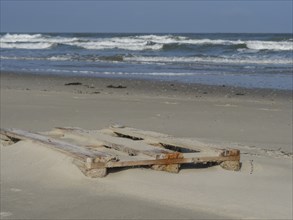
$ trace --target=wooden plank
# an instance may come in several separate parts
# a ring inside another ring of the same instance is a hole
[[[67,137],[72,138],[76,141],[81,139],[85,140],[89,143],[97,143],[104,146],[120,151],[128,153],[131,156],[135,156],[139,154],[143,154],[155,158],[164,158],[169,157],[166,155],[178,155],[178,153],[167,149],[163,149],[153,146],[147,144],[143,142],[135,141],[130,140],[126,139],[122,141],[120,138],[109,136],[97,131],[91,132],[80,128],[64,127],[55,128],[60,131],[64,135]]]
[[[240,157],[238,156],[231,156],[227,157],[219,156],[217,157],[201,157],[189,158],[185,158],[169,159],[171,160],[165,159],[146,160],[134,161],[110,161],[106,163],[103,167],[108,167],[108,168],[117,167],[138,166],[151,165],[159,165],[178,164],[182,164],[191,163],[195,164],[198,163],[213,162],[220,163],[226,161],[234,161],[239,162]],[[95,168],[99,168],[103,166],[100,166],[102,165],[93,163],[92,167]]]
[[[74,159],[73,162],[73,164],[75,164],[85,176],[93,178],[101,177],[105,177],[107,174],[107,168],[105,168],[103,163],[99,165],[102,167],[100,168],[92,168],[92,166],[89,168],[86,163],[79,160]]]
[[[140,152],[136,150],[128,147],[124,145],[112,143],[104,140],[103,141],[94,136],[90,131],[87,131],[80,128],[64,127],[57,127],[48,134],[62,134],[63,138],[65,136],[75,141],[75,142],[79,142],[83,141],[83,144],[93,147],[105,147],[119,151],[127,154],[130,156],[135,156]]]
[[[199,152],[203,151],[208,152],[216,152],[220,154],[223,152],[223,149],[213,148],[206,146],[200,146],[192,141],[182,139],[173,137],[168,135],[155,132],[146,131],[128,127],[110,127],[109,129],[115,134],[121,137],[125,137],[138,139],[147,143],[163,147],[167,147],[182,149],[183,152],[186,151],[190,150],[195,152]]]
[[[56,127],[56,128],[48,132],[44,132],[46,135],[59,138],[71,142],[73,142],[86,147],[87,149],[94,150],[94,151],[98,149],[100,151],[104,152],[108,152],[119,156],[120,158],[121,154],[118,152],[124,153],[130,156],[137,156],[138,152],[138,151],[135,150],[127,147],[120,144],[116,144],[105,141],[102,141],[90,134],[90,133],[94,133],[92,131],[82,130],[84,129],[73,127],[66,127],[64,128],[60,127]],[[124,156],[126,155],[121,155]]]
[[[53,149],[60,151],[73,157],[79,159],[83,160],[87,160],[87,158],[91,158],[95,161],[97,160],[105,162],[116,159],[115,156],[101,152],[96,151],[94,152],[91,151],[81,147],[80,146],[68,143],[49,137],[39,134],[17,129],[0,129],[0,133],[10,137],[22,140],[29,140],[43,144]]]

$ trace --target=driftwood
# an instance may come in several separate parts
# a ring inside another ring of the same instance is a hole
[[[224,169],[233,170],[240,170],[240,151],[235,149],[228,149],[214,148],[206,146],[201,146],[196,142],[191,140],[175,138],[168,135],[155,132],[139,130],[122,126],[112,126],[108,129],[100,130],[85,130],[80,128],[64,127],[58,127],[49,132],[40,134],[16,129],[0,129],[1,138],[12,141],[25,140],[30,140],[59,151],[66,154],[74,159],[73,162],[86,176],[93,177],[102,177],[107,175],[108,169],[119,167],[148,166],[152,169],[176,173],[179,172],[180,164],[220,164]]]

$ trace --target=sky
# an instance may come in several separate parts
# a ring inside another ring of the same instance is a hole
[[[231,1],[215,0],[201,1],[197,0],[191,1],[144,1],[140,0],[134,1],[126,1],[122,0],[112,1],[88,0],[1,0],[1,21],[0,31],[5,32],[111,32],[162,33],[253,33],[292,33],[293,19],[292,15],[293,5],[292,0],[272,0],[268,1],[262,0],[238,0]]]

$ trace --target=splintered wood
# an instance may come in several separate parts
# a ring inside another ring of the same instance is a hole
[[[85,130],[80,128],[70,127],[58,127],[49,132],[43,133],[34,133],[22,130],[14,129],[0,129],[1,140],[13,142],[24,140],[30,140],[64,153],[73,158],[73,162],[86,176],[93,177],[103,177],[107,175],[108,168],[123,167],[146,166],[156,170],[178,173],[181,164],[197,164],[220,165],[225,169],[236,171],[240,169],[240,151],[235,149],[223,149],[206,146],[193,140],[188,139],[176,138],[168,135],[150,131],[147,131],[116,125],[107,129],[99,130]]]

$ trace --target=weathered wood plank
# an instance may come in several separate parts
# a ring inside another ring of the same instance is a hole
[[[92,131],[84,130],[80,128],[72,127],[57,127],[52,130],[48,132],[45,132],[46,135],[61,138],[59,139],[64,140],[76,143],[79,145],[91,150],[99,150],[104,152],[105,150],[107,153],[107,149],[111,149],[115,150],[115,153],[121,152],[126,154],[130,156],[132,156],[136,155],[136,152],[129,148],[122,146],[118,144],[109,143],[105,141],[102,141],[97,138],[93,137],[94,136],[90,134],[94,132]]]
[[[93,132],[87,131],[80,128],[64,127],[57,127],[58,130],[68,137],[75,139],[77,142],[79,139],[83,139],[90,143],[97,143],[97,145],[101,145],[120,151],[128,153],[131,156],[135,156],[139,154],[143,154],[155,158],[166,158],[166,155],[175,154],[177,155],[178,153],[167,149],[163,149],[153,146],[149,145],[145,143],[136,141],[124,140],[123,141],[119,138],[106,135],[97,131]]]
[[[109,129],[115,134],[121,137],[125,137],[138,139],[152,145],[160,146],[164,148],[169,147],[173,149],[174,148],[182,149],[182,151],[186,151],[190,150],[195,152],[199,152],[203,151],[208,152],[216,152],[220,154],[221,154],[223,150],[222,149],[207,147],[209,146],[200,146],[191,141],[173,137],[168,135],[155,132],[146,131],[128,127],[110,127]]]
[[[107,161],[115,159],[115,156],[101,152],[97,151],[93,152],[77,145],[72,144],[65,142],[49,137],[39,134],[26,131],[17,129],[0,129],[0,133],[13,138],[23,140],[29,140],[43,144],[53,149],[60,151],[73,157],[78,159],[85,160],[88,158],[92,158],[93,160],[97,160],[107,162]]]
[[[155,165],[164,165],[175,164],[179,164],[194,163],[192,164],[200,163],[211,162],[220,163],[226,161],[234,161],[239,162],[240,157],[238,156],[231,156],[227,157],[220,156],[216,157],[203,157],[187,158],[167,159],[144,160],[136,161],[110,161],[105,164],[106,165],[97,164],[93,163],[92,166],[94,168],[109,167],[107,168],[116,167],[123,167],[134,166]]]
[[[74,159],[73,162],[85,176],[93,178],[101,177],[105,177],[107,174],[107,168],[105,168],[103,163],[100,163],[101,168],[92,168],[92,163],[89,168],[88,166],[89,165],[85,162],[78,160]]]

